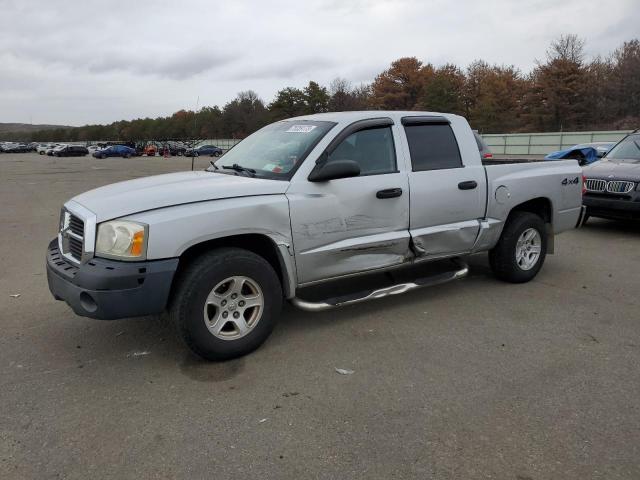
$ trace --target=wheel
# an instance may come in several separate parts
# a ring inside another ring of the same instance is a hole
[[[192,156],[195,157],[199,157],[199,153],[198,152],[194,152]]]
[[[527,212],[514,212],[509,217],[497,244],[489,253],[489,260],[492,271],[501,280],[513,283],[521,283],[528,282],[536,276],[543,264],[546,256],[547,246],[547,238],[545,234],[545,225],[543,219],[538,215]]]
[[[101,155],[100,156],[101,159],[105,159],[106,157],[107,156],[103,154]]]
[[[216,152],[213,153],[213,156],[217,157],[221,156],[221,152],[216,151]]]
[[[254,253],[239,248],[221,248],[202,255],[193,260],[180,275],[168,312],[188,347],[198,355],[209,360],[224,360],[248,354],[260,346],[271,333],[278,319],[282,305],[282,291],[278,275],[267,261]]]
[[[132,158],[131,157],[131,155],[130,154],[126,154],[122,157],[126,159]]]
[[[177,156],[183,156],[183,152],[181,151],[177,151]]]
[[[45,152],[44,151],[40,151],[39,154],[40,155],[45,155]]]

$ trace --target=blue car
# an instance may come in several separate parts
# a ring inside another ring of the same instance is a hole
[[[214,145],[202,145],[194,149],[189,149],[185,152],[185,156],[213,156],[217,157],[221,156],[223,152],[222,149]]]
[[[545,160],[574,159],[578,160],[579,166],[588,165],[602,158],[615,144],[615,142],[595,142],[591,143],[580,144],[573,146],[568,149],[552,152],[545,157]]]
[[[130,158],[136,154],[135,149],[122,145],[113,145],[100,150],[98,150],[93,153],[93,157],[103,159],[109,157],[117,157]]]

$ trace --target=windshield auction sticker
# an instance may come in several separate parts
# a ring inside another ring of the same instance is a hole
[[[317,127],[314,125],[292,125],[287,131],[286,129],[286,133],[308,133]]]

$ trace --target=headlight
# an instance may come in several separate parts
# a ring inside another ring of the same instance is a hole
[[[110,258],[114,258],[124,260],[142,260],[146,258],[147,233],[147,228],[145,225],[130,221],[113,220],[99,224],[96,242],[96,255]]]

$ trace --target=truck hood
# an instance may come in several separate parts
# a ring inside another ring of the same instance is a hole
[[[640,180],[640,162],[618,161],[613,159],[609,160],[601,160],[583,168],[584,175],[590,178],[615,179],[621,180],[638,181]]]
[[[89,191],[76,196],[72,200],[82,205],[96,214],[98,223],[104,221],[154,209],[189,203],[220,199],[259,195],[283,194],[289,185],[287,181],[270,180],[202,171],[188,171],[141,178],[112,184]]]

